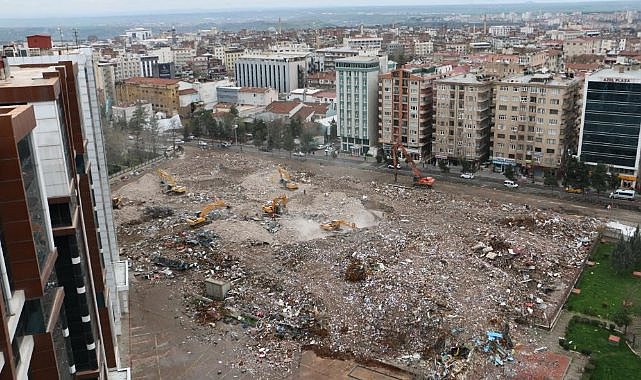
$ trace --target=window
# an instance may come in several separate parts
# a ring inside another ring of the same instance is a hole
[[[555,152],[555,150],[553,149],[546,149],[546,153],[550,154],[554,154]]]
[[[549,114],[554,115],[558,115],[559,111],[558,109],[550,109],[549,112]]]
[[[506,120],[506,115],[504,114],[499,114],[498,119],[501,120]]]
[[[543,128],[541,127],[536,127],[535,130],[536,133],[543,133]]]
[[[547,144],[552,145],[556,144],[556,139],[547,139],[546,142]]]
[[[529,102],[528,101],[528,97],[526,96],[521,96],[520,98],[520,102],[523,103]]]
[[[500,97],[499,95],[499,100],[502,102],[507,102],[509,98],[507,97],[509,96],[502,95]]]
[[[550,104],[553,105],[559,105],[560,103],[559,99],[550,99]]]
[[[551,129],[553,128],[549,129],[548,128],[548,132],[547,134],[551,136],[555,136],[557,134],[557,130],[555,129]]]
[[[500,91],[508,91],[508,87],[506,86],[500,86]]]
[[[507,109],[507,105],[499,105],[499,110],[506,111]]]
[[[497,127],[498,130],[504,130],[505,126],[504,124],[498,124]]]
[[[558,120],[556,119],[549,119],[549,124],[552,125],[556,125],[558,124]]]
[[[512,120],[510,121],[516,121],[518,120],[518,116],[514,115],[512,115],[510,119]]]

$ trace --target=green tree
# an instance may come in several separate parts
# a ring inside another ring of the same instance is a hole
[[[304,129],[302,133],[301,134],[300,139],[301,151],[307,153],[313,150],[314,148],[314,134],[311,129]]]
[[[294,142],[294,138],[292,134],[292,132],[289,128],[284,131],[284,133],[282,137],[282,148],[289,152],[290,159],[295,146]]]
[[[474,173],[477,171],[475,162],[474,161],[470,161],[463,158],[460,158],[460,162],[462,167],[462,172],[469,173]]]
[[[594,168],[593,166],[590,177],[591,186],[596,190],[597,194],[599,194],[604,191],[608,189],[607,166],[599,162]]]
[[[337,124],[335,119],[332,119],[330,123],[330,141],[332,142],[336,140],[338,136],[337,135],[338,131],[337,130]]]
[[[129,132],[135,137],[135,146],[136,150],[139,150],[141,144],[140,137],[143,131],[147,124],[149,116],[145,110],[142,106],[142,103],[138,102],[136,107],[128,124],[128,128]]]
[[[232,105],[229,113],[235,118],[237,118],[239,116],[239,112],[236,106],[234,105]]]
[[[612,321],[619,326],[623,326],[624,328],[624,334],[627,334],[627,327],[631,324],[632,320],[629,309],[624,307],[624,308],[618,310],[614,313],[612,317]]]
[[[554,169],[546,169],[544,172],[544,185],[547,186],[554,187],[558,187],[558,184],[556,176]]]
[[[439,169],[440,169],[442,173],[449,173],[450,169],[448,165],[446,160],[439,160],[438,163]]]
[[[154,157],[159,153],[157,152],[160,138],[160,133],[159,129],[158,120],[155,116],[152,115],[149,120],[147,129],[149,136],[149,142],[151,146],[151,150]]]
[[[119,130],[123,131],[127,131],[128,129],[128,124],[125,118],[123,117],[117,117],[113,122],[113,128]]]
[[[300,136],[302,132],[302,123],[300,117],[296,116],[290,120],[289,127],[292,136],[295,138]]]
[[[516,177],[514,169],[511,165],[507,165],[503,167],[505,168],[504,169],[503,173],[506,178],[510,180],[514,181]]]
[[[634,268],[636,261],[636,254],[633,250],[632,245],[629,241],[626,240],[624,236],[621,236],[612,254],[611,259],[611,264],[613,268],[617,273],[621,274],[625,274],[630,272]]]
[[[263,120],[254,120],[252,127],[253,127],[252,135],[253,133],[253,144],[257,147],[263,146],[267,138],[267,127]]]
[[[611,171],[610,172],[607,176],[607,189],[610,190],[614,190],[620,187],[621,180],[618,175],[618,174]]]

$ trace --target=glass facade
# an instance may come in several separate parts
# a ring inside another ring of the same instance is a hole
[[[28,135],[17,144],[22,174],[23,183],[26,195],[32,229],[33,239],[37,254],[38,264],[41,269],[52,249],[48,234],[50,231],[48,224],[48,216],[44,208],[43,194],[41,193],[40,180],[38,177],[38,169],[36,165],[31,135]]]
[[[641,84],[635,83],[601,82],[588,82],[583,133],[581,148],[581,160],[588,162],[593,162],[626,167],[635,168],[637,160],[637,150],[641,125]]]

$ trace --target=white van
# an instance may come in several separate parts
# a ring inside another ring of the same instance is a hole
[[[623,199],[634,200],[635,194],[635,190],[618,189],[609,194],[609,198],[618,199]]]
[[[503,184],[504,184],[505,187],[512,188],[518,188],[519,185],[513,181],[511,180],[505,180]]]

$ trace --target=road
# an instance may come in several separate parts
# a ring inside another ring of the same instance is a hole
[[[560,189],[551,189],[541,185],[519,182],[519,189],[508,189],[502,185],[504,178],[501,174],[484,171],[477,173],[475,180],[461,179],[457,167],[453,173],[444,174],[434,167],[425,169],[420,167],[421,172],[431,176],[437,180],[434,190],[460,194],[464,196],[485,197],[503,202],[527,204],[531,207],[553,210],[564,213],[591,216],[606,220],[614,220],[631,225],[641,224],[641,214],[638,210],[640,206],[639,201],[611,200],[604,196],[573,194],[566,193]],[[224,148],[248,157],[256,156],[276,158],[287,161],[290,166],[304,168],[310,165],[318,164],[330,167],[348,167],[358,169],[369,174],[358,177],[379,181],[393,183],[394,179],[393,169],[388,169],[385,164],[378,164],[375,159],[370,157],[365,160],[356,157],[344,156],[332,158],[319,151],[320,154],[301,157],[290,156],[289,152],[281,151],[262,152],[252,146],[244,145],[242,154],[238,147]],[[406,165],[398,173],[398,183],[404,185],[411,186],[412,173]],[[611,210],[606,208],[606,204],[612,204]],[[351,170],[344,173],[348,175],[355,173]]]

